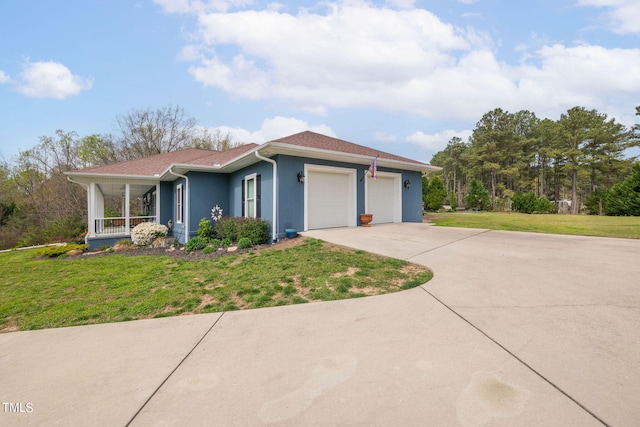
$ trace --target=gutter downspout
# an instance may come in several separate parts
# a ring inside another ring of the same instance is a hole
[[[184,204],[185,216],[184,220],[185,236],[185,245],[189,240],[189,218],[190,214],[189,195],[190,194],[189,187],[189,180],[187,176],[179,174],[173,171],[171,166],[168,171],[172,175],[185,179],[185,200]],[[158,218],[160,213],[158,211]]]
[[[275,160],[262,156],[256,149],[255,153],[256,157],[260,159],[268,162],[273,165],[273,208],[272,240],[272,244],[277,241],[277,164]]]
[[[69,176],[67,174],[67,179],[69,182],[77,184],[83,186],[87,192],[87,232],[84,239],[86,245],[88,242],[88,238],[91,233],[90,220],[91,222],[91,210],[92,210],[90,193],[88,184],[82,183],[74,180]],[[95,229],[94,232],[95,234]]]

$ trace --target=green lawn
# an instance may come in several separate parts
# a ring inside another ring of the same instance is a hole
[[[137,256],[114,254],[103,256],[83,256],[60,259],[34,259],[36,252],[31,250],[0,253],[0,332],[124,321],[136,319],[233,310],[352,298],[392,292],[412,288],[428,281],[433,275],[427,270],[400,260],[382,257],[361,251],[350,250],[317,240],[300,238],[299,244],[283,249],[275,248],[202,260],[192,260],[166,256]]]
[[[521,231],[560,234],[628,238],[640,239],[640,217],[610,217],[612,216],[530,214],[491,212],[457,212],[453,213],[445,213],[429,214],[424,217],[435,225],[442,226],[472,228],[480,228],[496,230]]]

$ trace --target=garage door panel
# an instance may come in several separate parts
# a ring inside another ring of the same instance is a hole
[[[389,223],[402,221],[401,190],[400,186],[401,180],[401,175],[394,173],[387,173],[381,172],[378,176],[377,180],[368,179],[365,187],[366,195],[366,208],[367,212],[373,214],[373,219],[372,224]]]
[[[394,190],[395,180],[392,178],[379,178],[374,181],[372,180],[368,185],[368,197],[369,213],[373,213],[373,219],[372,223],[385,223],[394,222]]]
[[[349,175],[342,173],[337,173],[314,171],[310,171],[307,176],[308,184],[307,190],[308,192],[308,228],[312,229],[338,227],[347,226],[349,222]]]

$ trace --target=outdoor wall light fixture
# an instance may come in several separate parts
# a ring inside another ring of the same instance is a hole
[[[404,181],[404,187],[407,189],[409,189],[411,184],[410,182],[411,181],[407,179],[407,180]]]
[[[301,171],[297,173],[297,181],[300,183],[304,183],[305,177],[303,171]]]

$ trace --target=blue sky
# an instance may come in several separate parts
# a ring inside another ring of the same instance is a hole
[[[230,132],[236,141],[261,143],[308,129],[426,162],[455,135],[466,140],[483,114],[498,106],[511,112],[526,109],[554,120],[575,105],[594,108],[628,126],[640,121],[634,114],[640,98],[640,3],[636,0],[545,0],[531,1],[493,0],[286,1],[238,0],[3,0],[0,5],[0,160],[12,161],[19,151],[35,146],[43,135],[53,136],[57,128],[82,135],[115,133],[115,118],[132,110],[178,105],[198,120],[199,126]]]

